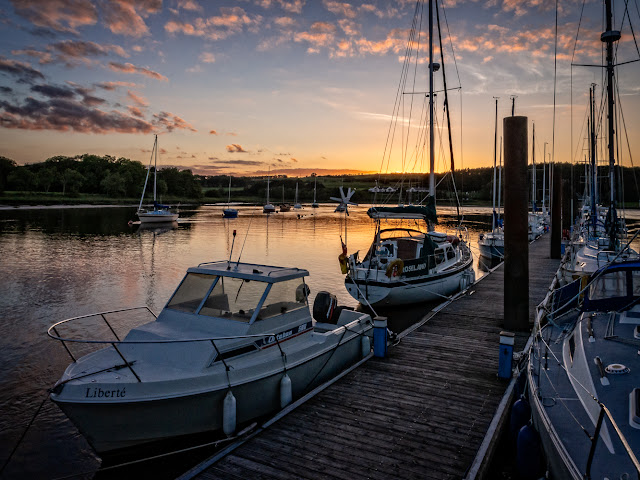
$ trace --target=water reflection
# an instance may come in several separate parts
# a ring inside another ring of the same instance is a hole
[[[307,283],[311,290],[311,303],[318,291],[325,290],[337,295],[340,304],[354,307],[358,305],[346,291],[338,260],[341,251],[340,235],[344,230],[344,218],[333,212],[335,206],[325,205],[319,208],[263,215],[260,207],[240,206],[238,219],[223,219],[221,206],[181,207],[179,224],[166,227],[127,226],[135,214],[135,207],[27,210],[0,210],[0,250],[3,254],[0,279],[0,316],[4,330],[0,340],[5,368],[0,370],[0,463],[4,461],[49,389],[70,362],[62,347],[44,335],[48,326],[65,318],[113,309],[147,305],[156,313],[160,311],[188,268],[203,262],[228,259],[308,269]],[[4,474],[8,477],[56,477],[94,469],[101,464],[84,439],[53,404],[47,402]],[[369,249],[374,232],[374,224],[366,214],[367,206],[352,207],[346,221],[349,254]],[[489,228],[490,208],[466,210],[465,217],[473,252],[477,256],[477,235]],[[439,208],[441,227],[452,229],[456,223],[456,209]],[[403,316],[415,318],[428,310],[429,306],[421,305],[403,308]],[[153,476],[167,478],[163,468]]]

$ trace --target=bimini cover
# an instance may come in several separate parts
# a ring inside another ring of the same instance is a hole
[[[417,206],[380,207],[372,207],[366,212],[372,219],[423,219],[426,221],[430,221],[435,224],[437,222],[437,218],[434,198],[432,196],[428,196],[425,205]]]
[[[161,204],[157,202],[154,202],[154,207],[158,209],[169,209],[170,207],[171,206]]]

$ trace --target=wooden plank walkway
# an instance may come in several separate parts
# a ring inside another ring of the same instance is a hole
[[[500,266],[457,299],[435,314],[430,314],[426,323],[402,338],[399,344],[390,349],[387,359],[373,358],[327,388],[199,473],[197,479],[361,479],[462,479],[468,473],[509,383],[497,378],[499,333],[503,328],[503,266]],[[549,234],[529,246],[530,300],[530,317],[532,321],[536,306],[545,296],[560,261],[549,259]],[[517,334],[516,351],[524,347],[528,334]]]

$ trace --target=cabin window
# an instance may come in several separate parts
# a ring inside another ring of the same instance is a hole
[[[445,256],[444,252],[442,248],[437,248],[434,253],[436,264],[442,263],[444,261],[445,257]]]
[[[213,275],[194,273],[188,273],[172,297],[167,305],[167,308],[194,314],[197,309],[211,287],[214,281],[217,277]]]
[[[635,298],[636,297],[640,296],[640,271],[633,270],[631,273],[632,273],[632,294]]]
[[[626,286],[626,271],[616,271],[602,275],[593,282],[589,290],[589,300],[599,300],[614,297],[623,297],[627,295]]]
[[[248,323],[265,290],[267,283],[254,280],[249,280],[230,277],[220,277],[220,279],[210,293],[199,312],[200,315],[215,317],[228,318],[237,321]]]
[[[286,313],[298,309],[307,307],[307,302],[308,288],[300,278],[273,284],[262,309],[258,316],[258,320]]]

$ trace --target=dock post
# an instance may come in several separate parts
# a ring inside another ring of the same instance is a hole
[[[523,116],[512,116],[503,118],[504,144],[504,173],[505,177],[504,186],[505,191],[504,228],[505,246],[504,269],[504,327],[513,331],[523,331],[529,329],[529,306],[528,223],[528,206],[527,155],[528,145],[527,128],[528,118]]]
[[[553,259],[562,259],[562,202],[563,193],[562,190],[562,181],[558,171],[556,171],[553,177],[553,187],[551,213],[551,235],[550,258]]]
[[[374,343],[374,356],[382,358],[387,356],[387,317],[376,316],[373,321],[374,327],[373,337]]]
[[[515,340],[515,336],[513,332],[500,331],[500,347],[499,358],[498,377],[504,379],[509,379],[512,375],[512,369],[513,351]]]

